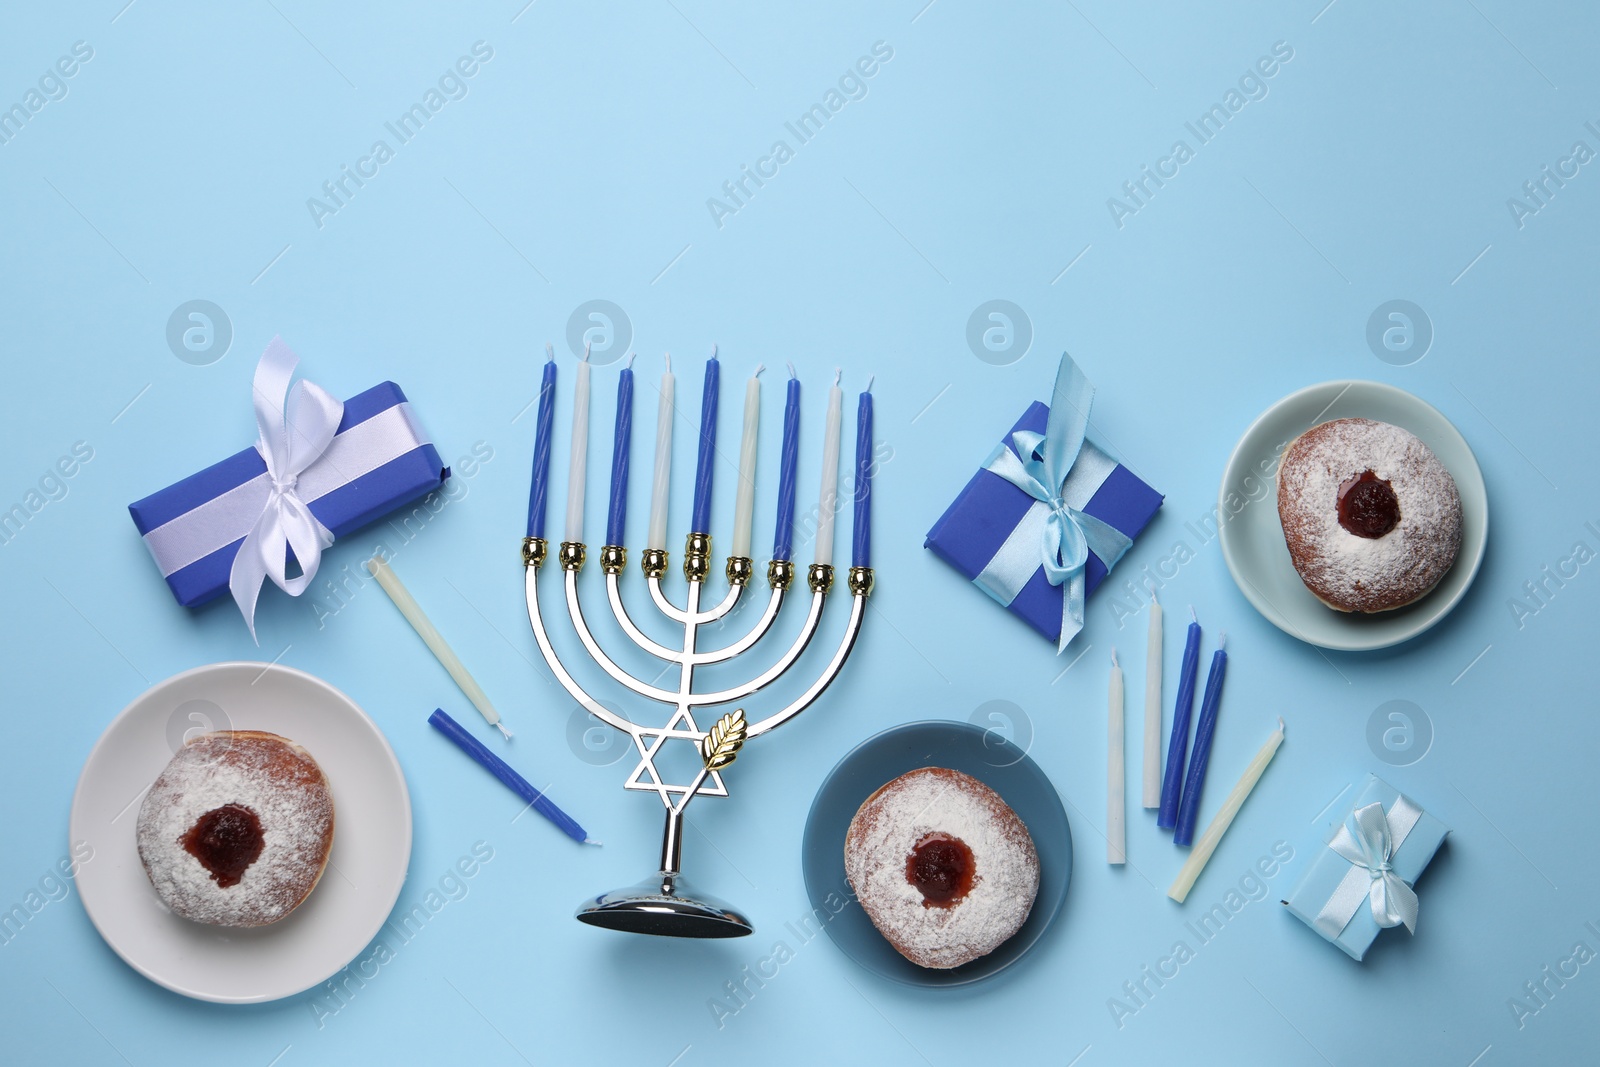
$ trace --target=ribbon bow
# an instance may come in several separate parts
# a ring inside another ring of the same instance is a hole
[[[298,491],[298,478],[323,458],[343,417],[343,404],[317,385],[303,380],[290,384],[299,359],[280,339],[274,338],[259,362],[254,376],[252,400],[259,436],[255,446],[265,462],[271,486],[263,511],[241,544],[230,571],[229,587],[255,640],[254,614],[262,583],[267,578],[291,596],[299,596],[316,576],[323,549],[333,544],[333,534],[314,516]],[[287,551],[291,548],[302,572],[292,579],[287,576]]]
[[[1354,810],[1329,843],[1329,848],[1353,865],[1317,918],[1316,925],[1336,939],[1366,899],[1373,918],[1379,928],[1389,928],[1403,924],[1414,935],[1418,912],[1418,899],[1413,889],[1392,870],[1392,858],[1421,814],[1404,796],[1399,797],[1388,814],[1377,801]]]
[[[1047,507],[1039,550],[1047,580],[1054,586],[1064,586],[1062,623],[1058,646],[1058,655],[1084,625],[1085,568],[1090,551],[1110,570],[1133,543],[1126,535],[1103,521],[1068,505],[1062,496],[1067,477],[1083,448],[1094,388],[1070,356],[1063,354],[1054,387],[1044,436],[1032,431],[1017,431],[1011,436],[1016,452],[1003,446],[985,467],[1016,486]],[[1036,560],[1029,562],[1028,574],[1040,565]]]

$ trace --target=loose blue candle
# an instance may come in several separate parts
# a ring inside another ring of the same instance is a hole
[[[619,380],[614,438],[614,446],[606,540],[606,545],[623,546],[627,499],[627,488],[631,440],[631,418],[633,390],[632,354],[622,372]]]
[[[869,378],[867,389],[860,394],[858,400],[858,427],[855,469],[853,541],[852,567],[870,568],[870,546],[871,542],[870,513],[873,419],[872,379]]]
[[[539,392],[531,487],[528,507],[527,536],[543,539],[548,485],[556,376],[556,366],[552,347],[547,344],[547,361],[544,368]]]
[[[1174,713],[1157,823],[1160,829],[1175,829],[1188,746],[1189,727],[1192,711],[1201,635],[1201,629],[1196,618],[1188,627],[1179,686]]]
[[[787,385],[783,427],[777,513],[773,558],[777,560],[791,560],[792,554],[793,524],[796,494],[799,426],[800,422],[800,385],[791,362],[788,367],[790,375]]]
[[[600,844],[589,837],[581,826],[501,759],[481,743],[441,709],[437,709],[429,718],[429,724],[454,743],[465,753],[538,811],[568,836],[579,843]]]
[[[1192,846],[1203,784],[1206,776],[1227,662],[1224,634],[1210,666],[1186,778],[1183,787],[1174,839],[1175,845]]]
[[[709,534],[711,495],[714,465],[720,367],[715,348],[706,366],[701,412],[701,421],[695,487],[690,532]]]

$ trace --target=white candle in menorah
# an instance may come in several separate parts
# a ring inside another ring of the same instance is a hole
[[[727,593],[713,608],[701,607],[712,565],[710,517],[720,365],[714,352],[706,367],[692,517],[684,555],[685,602],[680,608],[662,586],[669,565],[665,541],[671,423],[658,426],[649,541],[640,561],[654,610],[683,628],[681,646],[672,649],[647,637],[631,618],[620,588],[626,562],[624,538],[633,387],[631,360],[620,377],[606,540],[599,556],[609,606],[627,639],[644,652],[679,669],[675,689],[630,675],[600,646],[585,620],[578,582],[588,553],[582,538],[581,489],[570,491],[567,536],[557,551],[567,618],[586,654],[622,691],[671,708],[663,725],[651,728],[614,713],[574,679],[555,651],[539,593],[539,577],[548,553],[544,522],[555,377],[553,362],[547,363],[541,391],[527,532],[522,549],[528,617],[539,648],[557,681],[591,714],[632,738],[639,759],[623,786],[657,795],[666,811],[658,869],[644,881],[591,898],[579,907],[576,917],[587,924],[629,932],[684,937],[736,937],[754,929],[741,909],[692,888],[682,875],[682,831],[685,808],[698,796],[728,797],[724,775],[745,743],[771,731],[809,708],[838,676],[858,637],[873,579],[870,563],[870,480],[872,460],[872,400],[870,387],[860,395],[854,494],[854,551],[846,585],[851,601],[850,617],[838,645],[800,695],[758,718],[747,717],[742,703],[796,667],[818,630],[833,583],[831,520],[819,528],[818,560],[808,570],[809,612],[799,634],[772,666],[741,683],[717,690],[695,689],[696,667],[733,660],[756,646],[770,631],[795,580],[792,545],[799,424],[799,384],[791,366],[786,397],[774,550],[767,569],[768,601],[750,631],[720,648],[700,648],[699,630],[731,613],[756,574],[749,550],[760,392],[755,374],[747,382],[733,553],[726,560]],[[667,744],[693,744],[699,766],[688,782],[668,782],[655,760]],[[837,507],[837,470],[823,470],[820,510],[827,519]],[[581,480],[586,469],[585,440],[573,435],[572,478]],[[824,453],[837,467],[839,424],[832,411]],[[661,420],[672,419],[670,362],[662,381]],[[703,728],[695,714],[727,705],[733,707]],[[587,410],[587,363],[581,365],[577,402]]]

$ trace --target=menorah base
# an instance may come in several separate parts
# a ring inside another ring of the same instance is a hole
[[[754,928],[738,909],[707,894],[692,893],[681,874],[660,872],[643,882],[600,895],[578,909],[575,918],[588,924],[624,932],[664,936],[698,938],[724,938],[748,936]]]

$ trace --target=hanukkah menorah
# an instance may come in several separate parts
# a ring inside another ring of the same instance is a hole
[[[670,564],[665,546],[674,384],[669,360],[662,380],[650,530],[640,563],[655,611],[683,630],[679,648],[652,640],[634,621],[621,593],[628,553],[623,546],[633,383],[631,361],[620,377],[606,544],[598,551],[607,600],[620,629],[638,650],[678,669],[676,687],[662,686],[629,673],[597,641],[584,615],[579,579],[589,553],[581,536],[590,366],[587,352],[577,371],[566,535],[556,552],[568,621],[587,655],[621,691],[671,708],[664,725],[651,728],[615,712],[577,681],[554,649],[538,586],[550,548],[543,530],[555,381],[554,355],[546,362],[540,395],[528,529],[522,548],[528,617],[540,651],[558,683],[594,717],[629,736],[640,759],[623,787],[657,794],[666,812],[658,870],[641,882],[592,897],[575,914],[584,923],[627,932],[686,937],[736,937],[752,933],[752,924],[738,908],[692,888],[681,872],[684,811],[697,796],[728,797],[724,776],[745,743],[784,724],[810,707],[837,678],[859,635],[874,575],[869,565],[872,396],[861,393],[855,487],[854,554],[845,584],[852,603],[847,625],[829,660],[797,697],[761,718],[747,718],[741,703],[795,669],[817,633],[835,579],[831,560],[839,453],[841,393],[836,380],[830,391],[817,534],[817,557],[806,573],[810,605],[802,628],[775,663],[744,681],[717,690],[695,689],[696,668],[734,660],[755,648],[769,634],[794,584],[797,569],[791,558],[799,415],[799,383],[792,370],[787,393],[774,552],[767,568],[768,597],[764,610],[747,633],[718,648],[700,648],[701,631],[733,613],[756,575],[750,549],[759,402],[759,367],[747,385],[732,550],[724,566],[728,590],[714,607],[704,607],[713,561],[709,519],[720,365],[714,352],[706,367],[693,515],[681,566],[687,587],[681,607],[662,588]],[[693,744],[696,766],[687,782],[669,782],[655,761],[666,744]],[[732,705],[705,728],[696,712]],[[548,623],[559,623],[559,607]]]

